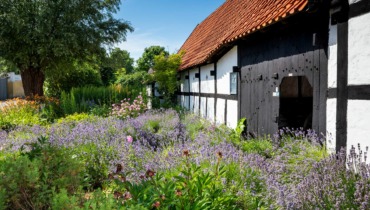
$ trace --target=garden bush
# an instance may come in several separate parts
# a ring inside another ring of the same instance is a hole
[[[17,98],[8,100],[0,107],[0,129],[6,130],[10,130],[17,125],[44,125],[54,121],[58,116],[60,112],[58,108],[59,101],[54,98],[41,97],[37,96],[32,97],[28,97],[24,99]]]
[[[123,98],[133,98],[137,96],[142,90],[123,88],[119,85],[113,85],[106,87],[99,87],[89,86],[77,88],[73,88],[68,92],[62,92],[60,101],[62,109],[65,115],[84,112],[88,113],[92,111],[94,113],[103,112],[104,116],[107,112],[109,106],[110,108],[112,104],[120,102]],[[104,108],[105,105],[105,110],[96,110],[98,106]]]
[[[113,106],[112,110],[111,115],[124,119],[128,117],[136,117],[141,113],[145,112],[146,108],[146,105],[140,93],[132,102],[131,102],[129,98],[127,100],[126,98],[121,101],[121,103],[111,105]]]
[[[2,189],[0,197],[0,204],[4,204],[11,209],[46,209],[50,208],[54,194],[62,192],[68,192],[71,196],[79,190],[83,183],[83,163],[67,150],[51,146],[44,137],[40,137],[37,142],[26,144],[21,148],[20,156],[16,155],[0,160],[0,188]]]

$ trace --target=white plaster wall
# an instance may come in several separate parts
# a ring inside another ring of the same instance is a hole
[[[336,88],[337,86],[337,25],[329,25],[329,36],[328,59],[328,88]]]
[[[229,73],[233,71],[233,66],[237,66],[237,46],[234,46],[231,50],[224,55],[217,63],[217,93],[220,94],[230,94],[230,75]]]
[[[357,146],[360,142],[361,148],[365,153],[366,146],[370,146],[370,111],[369,113],[370,107],[370,101],[366,100],[348,100],[348,110],[347,117],[348,121],[347,136],[347,152],[351,147],[352,145],[355,146],[357,152]],[[369,160],[366,162],[370,162]]]
[[[183,107],[187,109],[188,110],[190,110],[189,104],[190,96],[183,96]]]
[[[327,102],[326,122],[327,131],[326,140],[326,141],[328,152],[332,153],[334,152],[335,154],[336,140],[336,120],[337,110],[336,112],[337,106],[337,99],[333,98],[335,99],[328,99]]]
[[[194,113],[199,114],[199,96],[194,96],[194,101],[193,105],[194,103],[194,108],[193,109]]]
[[[181,95],[180,98],[180,103],[181,107],[185,108],[185,109],[189,110],[189,96],[187,96]]]
[[[215,99],[213,98],[208,98],[207,101],[208,99],[207,104],[207,119],[208,119],[212,122],[214,122],[215,119],[214,114],[214,107]]]
[[[190,106],[189,110],[197,114],[199,113],[199,96],[190,96]]]
[[[220,124],[224,124],[225,122],[224,109],[225,111],[225,99],[217,99],[216,110],[216,123]]]
[[[206,104],[207,106],[206,102],[207,98],[205,97],[201,97],[200,111],[200,115],[204,118],[206,118],[207,114],[207,110],[206,107],[207,109]]]
[[[181,92],[189,92],[189,82],[186,78],[185,80],[185,76],[189,75],[188,74],[188,72],[186,71],[181,73],[180,88]]]
[[[235,129],[237,125],[238,111],[237,113],[238,107],[238,101],[236,100],[228,100],[227,103],[227,123],[226,123],[228,127]]]
[[[147,107],[148,109],[152,109],[152,85],[147,85],[146,88],[146,93],[148,98],[147,99]],[[178,98],[178,102],[180,102],[181,98],[179,96]]]
[[[190,103],[188,104],[190,104],[189,111],[194,112],[194,96],[189,96]]]
[[[199,78],[195,78],[195,74],[200,72],[198,68],[195,68],[189,71],[190,88],[190,92],[199,92]]]
[[[211,76],[210,73],[211,70],[214,70],[214,63],[207,65],[201,67],[200,75],[201,79],[201,93],[214,93],[214,76]]]
[[[357,85],[370,84],[370,13],[349,19],[348,50],[348,85]]]

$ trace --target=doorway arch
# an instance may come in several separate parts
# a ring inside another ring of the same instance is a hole
[[[278,125],[279,129],[286,127],[293,128],[297,128],[312,129],[313,98],[313,88],[306,76],[289,76],[283,78],[279,88],[280,92],[279,101],[280,101]]]

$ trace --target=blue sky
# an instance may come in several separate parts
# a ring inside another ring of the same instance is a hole
[[[222,4],[226,0],[122,0],[121,2],[120,11],[116,14],[116,18],[123,19],[129,21],[135,29],[134,33],[129,33],[126,42],[120,43],[116,46],[128,51],[129,51],[131,56],[136,60],[142,55],[144,48],[154,45],[159,45],[164,47],[171,53],[176,52],[181,46],[198,23],[202,21]]]

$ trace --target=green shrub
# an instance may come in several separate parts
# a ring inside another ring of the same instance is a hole
[[[13,157],[4,159],[0,161],[0,188],[6,191],[5,197],[0,191],[0,204],[4,203],[10,209],[46,209],[51,207],[53,195],[65,191],[71,196],[78,191],[83,183],[83,164],[67,149],[53,147],[48,143],[46,138],[40,137],[37,142],[29,144],[22,147],[20,156],[13,155]],[[28,150],[26,147],[30,147]]]
[[[61,107],[65,115],[69,114],[85,112],[87,113],[98,106],[102,107],[103,106],[110,107],[112,104],[120,102],[121,99],[138,96],[141,90],[134,90],[126,88],[122,88],[119,84],[115,86],[113,85],[108,87],[96,87],[90,86],[78,88],[73,88],[68,92],[62,92],[61,97]]]
[[[103,106],[95,106],[91,108],[89,113],[96,116],[104,117],[108,117],[111,111],[111,107],[105,104],[101,105]]]
[[[0,108],[0,128],[4,130],[8,130],[13,128],[17,125],[37,125],[44,124],[45,122],[41,120],[39,113],[39,105],[35,103],[37,102],[20,99],[7,100],[4,106]]]
[[[122,183],[121,179],[127,176],[118,166],[115,176],[111,175],[111,180],[115,196],[123,201],[124,207],[141,204],[147,209],[159,208],[168,209],[237,209],[236,202],[236,196],[229,192],[223,190],[223,186],[221,182],[221,177],[225,175],[226,171],[221,162],[222,155],[219,156],[216,166],[213,171],[204,171],[202,167],[190,162],[189,155],[189,151],[184,150],[183,155],[184,156],[183,163],[179,168],[182,169],[165,173],[157,173],[151,170],[147,170],[145,179],[144,177],[140,183],[133,183],[126,181]]]
[[[86,113],[74,113],[76,114],[67,115],[66,117],[58,119],[57,123],[77,123],[81,121],[88,120],[89,120],[93,121],[96,117],[90,115]]]
[[[51,209],[56,210],[74,210],[83,209],[78,207],[80,202],[80,199],[77,197],[69,194],[66,189],[61,189],[59,193],[55,193],[52,199]]]
[[[211,123],[208,121],[194,114],[186,114],[184,118],[184,123],[186,127],[187,133],[188,136],[193,140],[196,138],[199,133],[203,131],[207,131],[207,128],[211,126]]]
[[[117,158],[117,153],[115,148],[108,146],[106,142],[100,142],[96,144],[95,143],[85,144],[74,148],[73,150],[79,160],[80,159],[85,165],[84,169],[86,172],[84,175],[84,179],[87,185],[86,185],[88,189],[94,189],[101,188],[105,179],[108,175],[109,171],[110,162]]]

